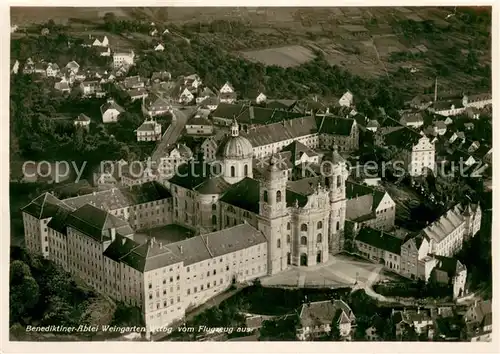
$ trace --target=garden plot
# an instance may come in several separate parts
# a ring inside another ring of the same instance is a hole
[[[294,45],[295,46],[290,46],[250,51],[242,52],[243,56],[248,60],[260,62],[268,66],[272,66],[272,65],[284,67],[294,67],[314,59],[314,54],[308,49],[302,46]]]

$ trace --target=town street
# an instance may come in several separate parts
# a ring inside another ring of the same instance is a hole
[[[182,110],[180,107],[173,107],[173,115],[174,117],[170,126],[166,130],[151,157],[152,161],[156,161],[158,163],[160,158],[163,157],[169,145],[175,144],[178,140],[181,135],[184,128],[186,124],[188,119],[196,112],[197,106],[193,107],[188,107]]]

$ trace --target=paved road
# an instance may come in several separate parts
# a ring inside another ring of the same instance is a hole
[[[183,110],[179,109],[181,107],[173,107],[173,115],[175,116],[175,120],[173,119],[171,125],[167,129],[163,135],[161,140],[157,146],[151,158],[153,162],[154,161],[159,162],[159,159],[164,156],[166,150],[168,146],[176,143],[180,137],[186,124],[188,119],[196,112],[197,107],[189,107]]]

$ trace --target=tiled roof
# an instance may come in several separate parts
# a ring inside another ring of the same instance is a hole
[[[64,202],[73,208],[78,208],[86,204],[92,204],[98,208],[105,210],[114,210],[163,199],[170,198],[171,196],[170,192],[162,185],[156,182],[148,182],[143,184],[133,186],[130,188],[113,188],[108,190],[71,198],[65,199]]]
[[[286,146],[282,149],[282,152],[287,151],[291,152],[291,157],[293,161],[300,160],[303,154],[305,154],[309,157],[314,157],[319,155],[314,151],[308,147],[301,143],[297,141],[295,141],[290,144]]]
[[[212,122],[206,118],[198,116],[195,115],[189,119],[188,120],[186,124],[187,125],[210,126],[212,126]]]
[[[254,148],[260,146],[267,145],[286,140],[292,140],[298,137],[309,135],[317,133],[317,128],[316,119],[313,117],[301,117],[276,123],[260,126],[250,130],[248,133],[242,133],[242,135],[249,139]]]
[[[463,210],[462,205],[456,205],[455,207],[449,210],[437,220],[426,227],[423,231],[424,234],[438,243],[440,242],[449,235],[455,230],[464,222],[464,218],[462,214]]]
[[[118,229],[122,229],[122,233],[125,229],[129,229],[129,233],[133,232],[127,222],[111,214],[106,211],[93,206],[89,204],[86,204],[69,214],[66,220],[66,225],[79,231],[91,237],[100,242],[106,241],[111,239],[110,229],[114,228],[118,233]]]
[[[293,108],[297,103],[297,101],[295,100],[275,99],[271,100],[267,100],[265,104],[266,108],[274,109],[287,110]]]
[[[258,181],[247,177],[239,182],[231,186],[224,194],[219,200],[234,206],[251,212],[256,214],[260,213],[259,212],[260,185]]]
[[[71,212],[71,210],[66,208],[59,208],[47,225],[50,228],[62,234],[67,235],[66,222],[68,216]]]
[[[353,316],[352,311],[348,305],[343,300],[329,300],[325,301],[322,301],[303,304],[300,311],[300,320],[302,327],[314,327],[324,325],[330,325],[335,317],[350,321],[350,317]],[[340,309],[340,315],[338,312]]]
[[[266,243],[267,241],[264,235],[259,230],[246,223],[241,224],[215,232],[201,236],[210,252],[213,257],[217,257],[251,247],[259,244]]]
[[[46,192],[33,200],[20,210],[23,212],[25,212],[39,219],[44,219],[49,217],[53,217],[61,208],[64,209],[69,210],[72,208],[66,203],[58,199],[50,193]]]
[[[178,167],[178,172],[168,181],[172,184],[191,190],[193,190],[205,182],[209,179],[213,177],[212,172],[215,172],[211,164],[205,162],[193,163],[188,162]]]
[[[374,188],[349,181],[347,181],[345,186],[347,202],[346,217],[351,220],[356,221],[362,221],[358,218],[370,217],[374,216],[373,214],[386,194],[386,192]]]
[[[81,114],[80,113],[76,119],[76,121],[85,122],[91,121],[91,119],[86,115],[82,113]]]
[[[204,195],[215,194],[220,194],[227,190],[231,185],[225,181],[223,177],[219,177],[211,178],[194,188],[197,192]]]
[[[236,116],[240,114],[245,108],[246,106],[242,104],[234,104],[220,103],[217,108],[211,114],[213,117],[218,118],[232,119]]]
[[[100,107],[101,113],[102,114],[104,114],[107,110],[111,109],[115,109],[119,112],[121,113],[125,112],[125,110],[113,100],[112,102],[111,100],[107,102]]]
[[[417,144],[422,137],[422,135],[416,131],[406,127],[392,131],[384,135],[384,141],[386,145],[391,146],[396,146],[402,148],[408,149],[412,149],[413,146]]]
[[[438,265],[437,263],[436,268],[448,274],[449,278],[454,276],[460,271],[465,268],[463,266],[458,259],[443,256],[435,255],[434,258],[438,260]]]
[[[320,176],[314,177],[304,178],[294,181],[287,181],[287,187],[290,191],[306,196],[313,194],[317,189],[319,185],[324,185],[324,179]]]
[[[150,93],[145,99],[145,106],[149,108],[150,109],[154,109],[158,107],[167,107],[171,106],[167,99],[164,98],[154,93]]]
[[[147,96],[148,94],[146,89],[144,88],[135,88],[133,89],[127,90],[127,95],[132,98],[141,96]]]
[[[159,125],[160,124],[154,121],[144,121],[137,129],[137,131],[152,132],[154,132],[157,125]]]
[[[356,237],[356,240],[383,250],[399,255],[401,252],[401,247],[403,243],[403,240],[392,235],[388,233],[368,227],[362,227]]]
[[[343,118],[332,116],[325,116],[321,118],[319,125],[319,132],[328,134],[346,136],[350,136],[351,134],[352,128],[356,123],[354,119],[347,118]]]

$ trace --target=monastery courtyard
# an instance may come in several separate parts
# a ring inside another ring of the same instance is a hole
[[[370,286],[375,283],[386,280],[390,281],[401,280],[401,277],[383,270],[383,265],[370,262],[357,257],[346,254],[339,254],[335,255],[330,255],[328,262],[320,265],[309,267],[300,267],[294,266],[290,269],[274,275],[260,279],[263,286],[306,287],[326,287],[333,288],[354,286],[357,282],[359,286]]]

